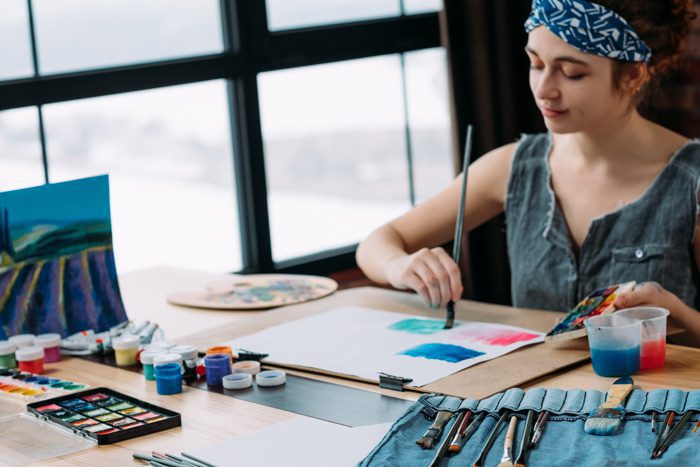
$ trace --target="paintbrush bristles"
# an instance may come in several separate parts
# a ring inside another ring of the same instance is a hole
[[[607,400],[604,402],[590,414],[584,425],[584,431],[589,434],[604,436],[613,434],[619,427],[624,416],[624,407],[621,405],[630,393],[634,384],[632,378],[627,376],[618,379],[613,383],[609,391]]]

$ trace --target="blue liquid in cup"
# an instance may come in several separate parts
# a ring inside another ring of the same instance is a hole
[[[608,377],[621,376],[626,376],[638,371],[640,362],[640,346],[626,349],[600,349],[590,348],[593,369],[597,375]]]

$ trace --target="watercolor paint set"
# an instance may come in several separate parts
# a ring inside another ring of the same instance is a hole
[[[93,439],[99,444],[108,444],[176,427],[181,425],[181,418],[179,413],[165,409],[104,387],[100,387],[51,399],[27,404],[27,411],[44,421],[66,428],[83,437]]]
[[[582,300],[559,322],[545,335],[544,342],[553,342],[586,336],[585,320],[591,317],[610,313],[615,311],[613,304],[616,297],[622,293],[633,289],[636,283],[632,281],[630,282],[614,285],[596,290],[589,294]]]
[[[13,369],[0,369],[0,395],[5,395],[15,397],[21,397],[27,400],[36,400],[64,395],[72,392],[86,389],[88,385],[81,383],[26,372]]]

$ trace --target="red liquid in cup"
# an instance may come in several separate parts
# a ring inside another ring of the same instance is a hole
[[[643,370],[661,367],[665,366],[666,352],[665,338],[661,338],[656,340],[646,340],[642,342],[641,352],[640,369]]]

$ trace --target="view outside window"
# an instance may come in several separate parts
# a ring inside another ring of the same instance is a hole
[[[277,261],[358,242],[376,227],[407,210],[410,206],[400,59],[398,54],[266,73],[259,76],[261,115],[265,147],[273,258]],[[427,102],[429,108],[417,114],[415,144],[420,154],[416,162],[422,195],[433,194],[452,178],[449,151],[449,128],[445,108],[444,57],[441,62],[439,53],[408,57],[412,85],[409,94],[418,107]]]
[[[222,52],[223,47],[218,0],[70,0],[34,0],[34,5],[40,72],[44,74],[130,64]]]
[[[20,108],[0,112],[0,191],[10,190],[30,187],[44,184],[45,180],[42,160],[38,124],[38,114],[36,108]]]
[[[202,270],[226,272],[241,268],[241,256],[225,81],[215,81],[48,105],[44,107],[51,182],[55,182],[108,173],[110,178],[113,230],[118,273],[156,265],[169,265]]]
[[[421,202],[446,187],[455,175],[451,142],[451,136],[446,58],[444,49],[437,48],[405,53],[406,82],[408,101],[408,120],[410,129],[414,176],[414,186],[416,201]]]
[[[3,0],[0,9],[0,53],[0,80],[32,76],[34,72],[32,62],[30,37],[27,4],[26,0]]]

